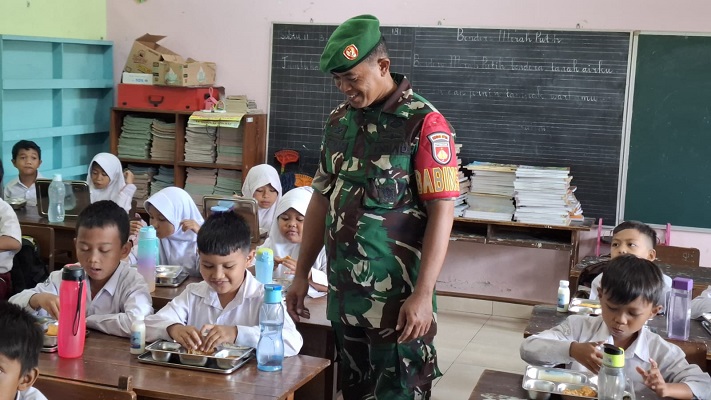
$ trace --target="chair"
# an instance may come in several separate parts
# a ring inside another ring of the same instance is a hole
[[[667,264],[674,265],[698,267],[700,264],[700,249],[694,248],[681,247],[673,246],[660,245],[656,247],[656,259]]]
[[[98,399],[107,400],[136,400],[137,396],[132,388],[131,377],[120,376],[117,387],[86,383],[78,381],[63,379],[40,375],[33,386],[53,400],[94,400]]]
[[[21,225],[21,229],[22,235],[32,237],[39,247],[40,252],[40,256],[47,265],[48,267],[48,272],[52,272],[54,269],[55,247],[55,235],[54,228],[47,226]]]
[[[676,345],[682,349],[686,356],[686,360],[691,364],[697,364],[704,372],[708,372],[707,363],[707,345],[703,342],[695,342],[666,338],[667,341]]]

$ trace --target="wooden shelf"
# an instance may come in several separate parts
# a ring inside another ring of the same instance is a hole
[[[177,163],[179,166],[199,168],[213,168],[217,169],[236,170],[242,170],[242,164],[236,164],[234,165],[226,164],[206,163],[181,161]]]
[[[160,165],[172,167],[174,166],[174,162],[172,161],[159,160],[147,159],[140,159],[128,158],[120,157],[119,159],[122,163],[141,164]]]

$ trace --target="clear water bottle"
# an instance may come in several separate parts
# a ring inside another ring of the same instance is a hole
[[[688,340],[690,327],[690,305],[692,297],[693,281],[692,279],[678,277],[673,279],[672,287],[669,302],[667,316],[667,330],[669,338],[683,340]]]
[[[598,376],[598,400],[622,400],[625,393],[626,381],[624,371],[624,362],[625,364],[624,351],[622,348],[606,343],[603,349],[603,361]]]
[[[65,186],[62,180],[61,174],[55,174],[51,183],[48,189],[49,200],[48,215],[49,222],[55,223],[64,221],[65,215],[65,203],[64,205],[66,191]]]
[[[257,357],[258,369],[262,371],[278,371],[282,369],[282,364],[284,356],[284,347],[282,335],[282,331],[284,320],[284,309],[282,304],[281,285],[275,284],[267,284],[263,286],[265,292],[264,301],[260,308],[259,315],[259,321],[261,330],[260,337],[257,347]]]

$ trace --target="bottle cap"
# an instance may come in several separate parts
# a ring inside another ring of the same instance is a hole
[[[142,240],[147,240],[156,239],[156,231],[154,227],[149,225],[149,226],[142,227],[139,231],[138,237],[139,241]]]
[[[569,287],[569,281],[567,280],[560,280],[559,284],[561,287],[565,287],[565,288]]]
[[[85,271],[80,265],[76,264],[72,264],[68,265],[65,265],[62,270],[62,280],[73,281],[81,281],[85,279]]]
[[[62,175],[60,174],[54,174],[53,179],[53,181],[62,181]]]
[[[273,253],[272,249],[264,247],[263,247],[259,249],[258,248],[256,255],[256,261],[266,261],[273,260]]]
[[[624,357],[624,351],[622,348],[615,346],[611,344],[605,343],[603,350],[603,364],[606,366],[616,368],[620,368],[624,367],[625,358]]]
[[[220,213],[229,211],[230,210],[226,207],[217,205],[216,206],[212,206],[210,209],[212,213]]]
[[[264,295],[264,302],[271,304],[281,303],[282,297],[282,286],[278,284],[265,284],[264,287],[265,294]]]
[[[689,278],[685,278],[677,277],[673,279],[672,286],[673,289],[691,291],[693,287],[693,280]]]

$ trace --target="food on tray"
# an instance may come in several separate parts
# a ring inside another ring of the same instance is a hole
[[[582,302],[578,304],[578,306],[583,307],[593,308],[594,309],[599,308],[602,306],[598,303],[588,302]]]
[[[565,395],[569,395],[589,397],[597,397],[597,393],[592,387],[588,386],[584,386],[578,389],[564,389],[562,393]]]
[[[49,324],[47,328],[47,330],[45,334],[48,336],[57,336],[58,332],[58,325],[56,324]]]
[[[215,354],[216,350],[217,349],[212,349],[212,351],[203,351],[195,349],[188,349],[187,354],[191,355],[206,356],[211,356]]]

